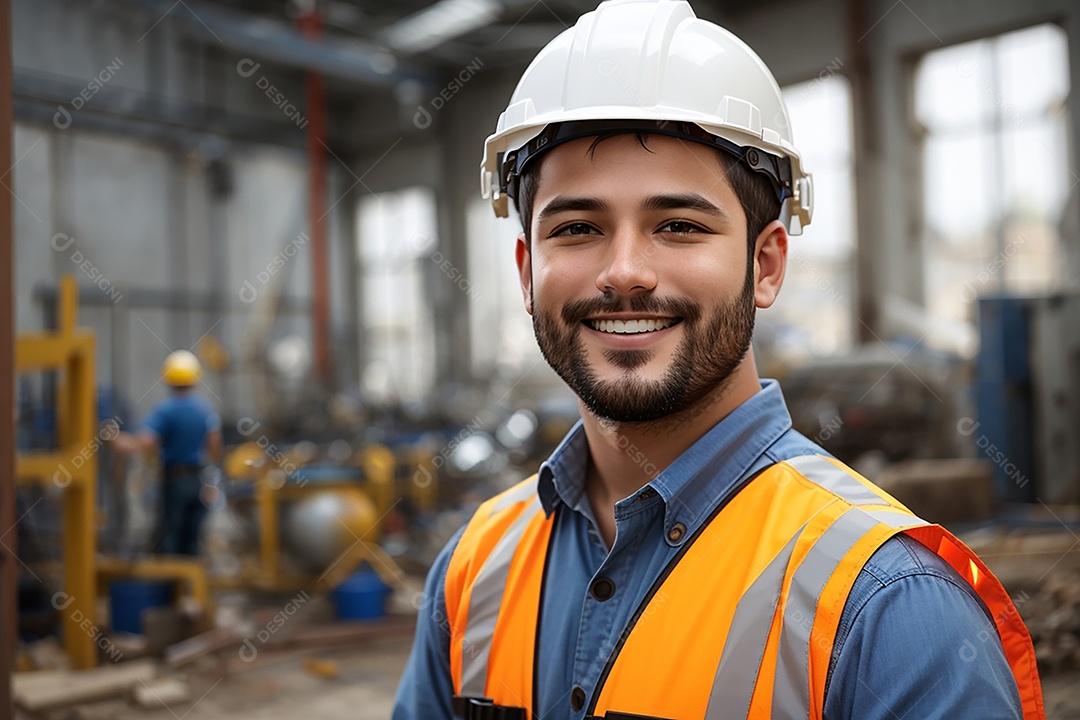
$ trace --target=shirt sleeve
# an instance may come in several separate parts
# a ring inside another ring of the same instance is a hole
[[[825,702],[824,720],[895,720],[899,718],[947,718],[951,720],[1001,720],[1023,718],[1019,694],[995,628],[984,607],[960,576],[943,560],[913,539],[891,538],[863,569],[849,598],[841,620]]]
[[[222,425],[221,417],[218,413],[211,410],[206,417],[206,428],[207,432],[213,432],[221,429]]]
[[[155,407],[143,423],[143,429],[152,431],[159,439],[163,439],[166,434],[168,419],[167,406],[163,403]]]
[[[412,650],[398,688],[391,720],[453,720],[452,708],[453,686],[450,667],[450,631],[444,596],[445,580],[450,559],[464,530],[463,526],[442,550],[428,573],[423,593],[415,599],[418,610],[417,625]]]

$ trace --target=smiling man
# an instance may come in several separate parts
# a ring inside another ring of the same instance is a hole
[[[447,546],[429,573],[412,654],[398,692],[395,719],[662,718],[1042,718],[1044,714],[1031,640],[1006,592],[976,557],[943,528],[927,523],[792,429],[779,386],[758,378],[751,345],[756,309],[772,305],[783,283],[789,238],[811,220],[811,184],[793,144],[779,88],[759,58],[729,32],[696,18],[686,2],[618,0],[603,4],[549,44],[527,69],[485,150],[481,180],[499,215],[513,198],[523,224],[516,251],[524,302],[545,358],[579,398],[582,418],[534,477],[486,502]]]

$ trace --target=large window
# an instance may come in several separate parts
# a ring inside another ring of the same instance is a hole
[[[1059,225],[1066,199],[1076,180],[1069,171],[1064,103],[1069,87],[1066,34],[1056,25],[1044,25],[930,52],[918,64],[915,80],[917,130],[923,134],[923,199],[925,211],[924,253],[927,307],[933,315],[959,321],[971,320],[977,296],[1006,292],[1026,293],[1050,290],[1061,284]]]
[[[759,339],[770,343],[777,352],[790,359],[837,354],[849,348],[852,342],[854,298],[852,273],[854,242],[853,148],[851,93],[847,80],[835,72],[842,66],[838,60],[813,81],[784,87],[783,92],[791,120],[794,142],[800,152],[805,167],[813,174],[815,208],[812,222],[800,236],[790,238],[787,275],[780,296],[772,309],[759,314]]]
[[[366,196],[358,203],[358,255],[360,263],[364,335],[361,339],[361,357],[365,359],[361,381],[366,392],[372,400],[384,402],[424,398],[432,389],[435,360],[432,314],[427,304],[421,263],[428,258],[437,246],[435,204],[433,192],[426,188],[410,188],[399,191]]]
[[[547,368],[534,339],[531,318],[525,310],[515,259],[516,240],[521,228],[519,219],[511,207],[510,218],[496,218],[489,200],[477,199],[468,205],[467,226],[469,242],[469,276],[475,280],[483,300],[470,303],[472,328],[472,348],[473,372],[476,377],[492,377],[494,373],[514,376]]]

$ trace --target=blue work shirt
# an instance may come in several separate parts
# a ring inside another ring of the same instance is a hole
[[[144,427],[154,432],[159,440],[163,464],[166,468],[178,465],[198,465],[203,463],[202,451],[208,433],[220,429],[222,420],[207,401],[192,391],[172,395],[155,407],[144,423]]]
[[[824,450],[794,430],[778,383],[766,379],[760,392],[733,411],[637,493],[615,504],[616,539],[610,551],[604,546],[585,490],[588,444],[580,421],[539,470],[538,491],[545,513],[562,507],[555,517],[545,584],[558,592],[543,592],[538,648],[536,700],[540,720],[584,717],[611,649],[651,585],[680,548],[667,534],[675,523],[684,523],[689,538],[709,516],[711,510],[750,477],[774,463]],[[884,542],[856,578],[839,624],[825,697],[824,719],[893,720],[900,718],[937,718],[990,720],[1022,717],[1018,690],[985,605],[956,572],[929,549],[903,535]],[[452,718],[449,631],[444,595],[446,570],[462,531],[458,532],[438,557],[429,574],[420,607],[414,646],[397,694],[393,720],[439,720]],[[614,581],[615,594],[602,603],[587,592],[592,580],[602,576]],[[574,686],[582,687],[588,700],[580,711],[573,711],[570,698]]]

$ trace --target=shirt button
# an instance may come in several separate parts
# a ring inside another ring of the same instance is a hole
[[[574,711],[579,711],[584,707],[586,698],[584,690],[579,686],[575,686],[571,693],[571,704]]]
[[[677,523],[672,526],[668,532],[668,538],[671,542],[676,543],[680,542],[685,535],[686,531],[685,525],[681,523]]]
[[[605,577],[601,577],[594,581],[590,589],[591,593],[598,601],[603,602],[611,598],[615,592],[615,584],[609,579]]]

